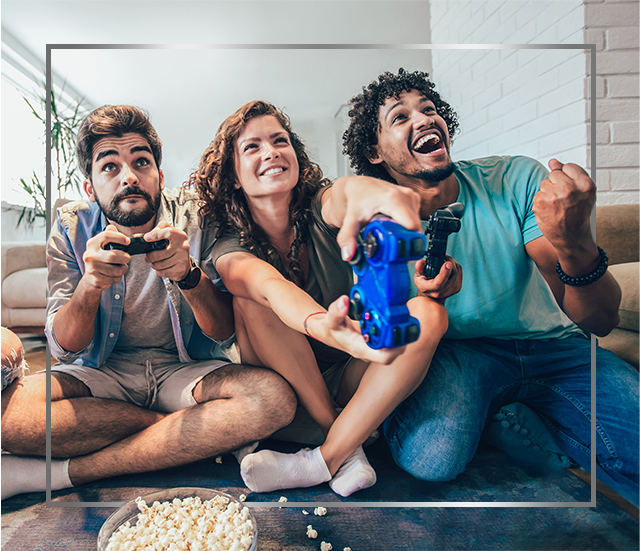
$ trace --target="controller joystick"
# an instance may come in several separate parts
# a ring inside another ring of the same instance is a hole
[[[363,231],[363,239],[351,261],[358,282],[350,290],[350,316],[360,321],[362,334],[370,347],[374,349],[400,347],[415,341],[420,333],[420,325],[418,320],[410,315],[406,304],[410,297],[411,289],[411,278],[407,262],[421,258],[424,253],[426,238],[422,233],[411,231],[390,220],[384,219],[376,219],[369,223]]]
[[[425,231],[426,241],[426,248],[425,257],[426,265],[423,273],[426,279],[434,279],[438,274],[446,259],[445,255],[446,251],[448,236],[452,233],[458,232],[462,226],[460,220],[464,213],[464,206],[460,202],[456,202],[437,210],[429,217]]]

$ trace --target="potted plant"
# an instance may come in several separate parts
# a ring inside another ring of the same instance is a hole
[[[50,97],[51,101],[51,166],[52,188],[56,190],[57,198],[63,198],[70,190],[80,192],[81,179],[75,156],[76,133],[86,113],[82,105],[82,100],[66,105],[59,101],[58,95],[52,86]],[[18,226],[23,221],[31,227],[38,218],[44,219],[46,215],[46,182],[41,182],[35,170],[29,179],[20,178],[21,187],[30,197],[32,201],[32,206],[24,206],[18,221]],[[38,106],[37,110],[28,98],[22,96],[32,113],[44,126],[44,134],[46,138],[46,114],[47,102],[46,87],[43,83],[37,94]]]

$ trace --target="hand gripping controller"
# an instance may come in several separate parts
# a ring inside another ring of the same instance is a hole
[[[388,219],[377,219],[370,222],[365,228],[363,234],[363,242],[358,248],[354,257],[350,262],[358,279],[351,289],[350,294],[351,303],[350,316],[360,321],[362,333],[369,346],[374,349],[399,347],[415,341],[420,333],[420,325],[418,320],[410,315],[406,304],[410,297],[411,287],[411,279],[407,262],[421,258],[424,252],[426,238],[422,233],[411,231]]]
[[[106,250],[121,250],[130,254],[130,255],[143,254],[156,250],[164,250],[168,245],[168,239],[163,239],[156,241],[148,242],[144,240],[143,235],[145,234],[137,234],[130,236],[130,245],[124,245],[117,243],[107,243],[105,247]]]
[[[455,202],[443,208],[436,210],[434,214],[429,217],[425,231],[426,239],[426,250],[425,255],[426,265],[423,273],[426,279],[434,279],[438,274],[442,266],[446,260],[445,256],[448,236],[452,233],[458,232],[461,227],[460,219],[463,215],[464,211],[464,207],[460,202]]]

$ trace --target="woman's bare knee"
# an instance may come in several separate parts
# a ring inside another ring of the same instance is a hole
[[[420,321],[421,327],[421,333],[418,342],[424,344],[430,341],[439,341],[445,333],[448,327],[448,314],[446,308],[438,302],[432,299],[425,297],[414,297],[407,304],[411,315],[415,317]]]

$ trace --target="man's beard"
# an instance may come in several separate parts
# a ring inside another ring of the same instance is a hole
[[[123,227],[137,227],[142,226],[154,218],[158,211],[161,197],[159,192],[153,197],[145,191],[136,186],[128,186],[121,192],[115,195],[107,205],[102,204],[94,190],[95,199],[99,207],[107,219]],[[138,195],[146,198],[146,206],[140,209],[133,209],[129,211],[125,211],[119,207],[120,201],[131,195]]]
[[[417,172],[414,176],[422,180],[427,182],[438,183],[446,179],[454,173],[455,167],[452,161],[450,161],[446,166],[439,168]]]

